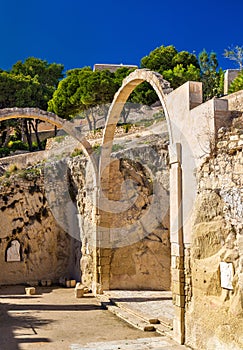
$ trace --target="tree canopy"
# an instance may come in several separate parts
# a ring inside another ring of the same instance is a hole
[[[214,52],[209,53],[204,49],[198,56],[201,73],[200,74],[200,80],[203,84],[203,99],[206,100],[210,99],[215,96],[219,96],[223,94],[223,73],[222,69],[217,70],[218,66],[218,62],[216,53]]]
[[[23,107],[36,107],[45,110],[47,110],[49,100],[51,99],[60,79],[63,78],[63,65],[54,63],[50,64],[47,61],[32,57],[29,57],[24,62],[19,61],[8,71],[0,71],[0,108]],[[32,128],[36,134],[37,142],[40,149],[41,145],[38,135],[38,125],[39,121],[33,121],[29,118],[28,120],[8,121],[1,123],[1,144],[6,145],[9,138],[11,128],[14,126],[16,130],[23,130],[28,141],[29,149],[32,150],[31,129]]]
[[[63,78],[63,72],[64,66],[56,63],[49,64],[45,61],[34,57],[30,57],[23,62],[19,61],[15,64],[13,66],[9,72],[5,71],[0,72],[0,108],[13,107],[36,107],[47,110],[49,100],[51,99],[60,79]]]
[[[54,93],[53,97],[48,104],[48,109],[56,113],[61,117],[69,119],[79,113],[87,110],[101,104],[106,104],[112,101],[113,97],[119,86],[119,84],[116,80],[114,74],[107,70],[93,72],[90,67],[83,67],[85,68],[71,70],[67,72],[67,77],[62,80],[59,84],[58,87]]]
[[[143,57],[141,60],[141,68],[147,68],[154,71],[158,72],[163,75],[164,78],[170,82],[172,88],[176,88],[185,82],[189,80],[197,80],[200,74],[199,63],[195,54],[190,53],[185,51],[178,52],[174,46],[170,45],[171,46],[161,46],[150,52],[148,56]]]
[[[238,65],[240,70],[242,70],[243,68],[243,46],[236,45],[235,47],[231,47],[227,49],[224,50],[224,57],[225,57],[233,61]]]
[[[154,50],[147,56],[143,57],[141,60],[141,67],[144,68],[159,72],[167,81],[169,81],[172,88],[176,88],[188,81],[203,81],[203,91],[204,101],[214,96],[220,95],[222,92],[222,70],[217,71],[218,63],[216,54],[212,52],[209,54],[204,50],[200,53],[198,59],[194,53],[190,53],[186,51],[180,51],[179,53],[173,45],[165,46],[162,45]],[[135,102],[139,102],[147,104],[151,104],[156,101],[157,97],[150,86],[147,84],[143,84],[136,89],[133,94],[133,99]]]

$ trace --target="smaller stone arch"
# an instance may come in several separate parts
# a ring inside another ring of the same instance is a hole
[[[30,118],[42,120],[52,124],[62,129],[81,143],[84,152],[87,156],[91,156],[92,152],[93,152],[92,147],[80,131],[76,129],[74,124],[70,121],[63,119],[59,117],[54,113],[45,111],[38,108],[21,108],[16,107],[10,108],[0,109],[0,122],[5,120],[21,118],[26,118],[24,119]]]

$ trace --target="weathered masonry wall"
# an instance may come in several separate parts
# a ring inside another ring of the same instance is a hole
[[[1,265],[0,284],[11,284],[26,283],[31,281],[50,280],[53,282],[58,282],[59,278],[69,278],[73,277],[75,262],[75,249],[77,252],[76,242],[58,226],[47,204],[43,186],[43,178],[35,175],[33,170],[25,173],[25,178],[15,175],[10,178],[1,179],[0,192],[0,259]],[[16,245],[18,252],[14,251]]]
[[[129,206],[114,213],[100,208],[98,225],[100,242],[104,243],[103,230],[109,229],[113,234],[114,241],[96,246],[95,214],[94,201],[94,188],[91,171],[86,158],[78,156],[72,159],[69,164],[72,186],[80,217],[79,223],[81,232],[82,250],[81,264],[82,282],[91,288],[97,273],[101,276],[102,280],[98,280],[103,289],[131,289],[170,290],[171,283],[170,268],[169,211],[169,175],[167,140],[168,134],[164,140],[158,135],[156,140],[144,139],[138,147],[123,149],[114,153],[115,158],[109,169],[109,178],[105,172],[103,175],[107,181],[104,185],[104,192],[109,199],[114,201],[113,208],[127,202]],[[149,171],[153,170],[153,178]]]
[[[82,282],[92,290],[92,284],[95,278],[96,270],[96,234],[95,236],[96,228],[94,194],[93,169],[87,161],[87,159],[83,156],[78,156],[69,160],[68,165],[70,176],[69,175],[70,192],[72,192],[72,201],[76,204],[79,218],[79,223],[78,221],[81,246],[81,255],[80,266]]]
[[[109,229],[110,247],[108,242],[106,249],[100,249],[98,262],[102,275],[102,284],[104,289],[111,289],[170,290],[171,283],[170,268],[169,193],[169,174],[167,141],[157,141],[157,145],[150,146],[148,139],[144,145],[116,153],[109,169],[109,176],[104,172],[103,176],[108,182],[103,181],[103,190],[108,199],[113,202],[112,208],[117,207],[126,201],[130,203],[127,208],[116,213],[100,210],[100,228],[101,242],[105,245],[103,236]]]
[[[231,128],[223,128],[219,129],[216,154],[209,158],[198,171],[198,193],[194,212],[193,237],[191,252],[191,263],[186,262],[186,281],[192,280],[191,288],[186,289],[186,343],[196,348],[211,350],[212,349],[243,349],[243,343],[243,211],[243,121],[242,117],[234,120]]]

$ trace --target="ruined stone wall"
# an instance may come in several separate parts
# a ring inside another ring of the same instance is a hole
[[[78,156],[69,160],[68,165],[70,173],[69,179],[70,185],[70,190],[73,194],[73,201],[77,206],[78,215],[79,219],[78,222],[80,234],[81,252],[80,266],[82,283],[89,287],[91,290],[96,270],[96,230],[94,192],[94,178],[93,169],[85,156]]]
[[[198,194],[196,200],[194,214],[193,239],[191,250],[186,253],[191,254],[191,258],[185,257],[186,277],[186,342],[193,347],[203,349],[230,349],[235,350],[243,348],[243,218],[243,122],[242,117],[234,120],[232,127],[227,129],[223,128],[219,129],[216,153],[207,159],[203,165],[198,171]],[[220,263],[224,263],[229,270],[225,275]],[[233,278],[230,277],[230,268],[233,268]]]
[[[75,261],[75,240],[70,237],[57,223],[48,206],[44,190],[43,177],[39,175],[35,169],[30,169],[23,172],[21,176],[16,174],[1,179],[0,190],[0,260],[1,267],[0,278],[0,284],[12,284],[25,283],[29,281],[52,280],[52,282],[58,282],[59,278],[72,278]],[[7,261],[7,251],[13,241],[18,241],[20,244],[20,261]]]
[[[94,180],[91,167],[87,159],[82,156],[77,156],[68,162],[72,190],[79,214],[79,225],[81,234],[82,250],[81,264],[82,282],[91,288],[94,280],[102,284],[103,289],[140,289],[169,290],[171,285],[170,268],[169,207],[169,175],[167,141],[163,140],[158,136],[155,141],[156,146],[146,139],[139,148],[124,149],[114,152],[113,161],[107,172],[103,172],[102,193],[111,201],[111,210],[103,205],[102,201],[99,202],[99,216],[96,217]],[[109,236],[109,242],[104,242],[104,238]],[[121,209],[113,211],[116,207]]]
[[[29,152],[17,155],[10,156],[8,157],[0,158],[0,173],[2,173],[1,169],[6,170],[7,170],[9,166],[14,165],[16,165],[19,169],[28,167],[29,166],[38,162],[45,161],[43,160],[47,159],[48,155],[46,151],[38,151],[36,152],[32,152],[34,153]]]
[[[170,290],[171,281],[170,270],[169,205],[169,176],[167,142],[159,140],[152,147],[148,139],[143,146],[120,151],[114,154],[114,160],[109,169],[109,176],[104,171],[103,178],[103,191],[112,203],[111,211],[100,211],[101,241],[103,243],[102,236],[108,232],[110,239],[110,249],[101,249],[99,260],[100,268],[102,275],[102,283],[105,289],[111,289]],[[117,207],[117,212],[111,212]]]

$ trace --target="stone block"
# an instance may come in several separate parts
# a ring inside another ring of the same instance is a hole
[[[76,280],[70,280],[71,288],[74,288],[76,285]]]
[[[228,147],[229,149],[233,149],[237,148],[238,144],[238,142],[236,141],[231,141],[230,143],[229,141]]]
[[[65,282],[65,286],[68,288],[72,287],[71,286],[71,282],[72,281],[68,280]]]
[[[178,256],[182,255],[183,249],[183,248],[180,244],[176,243],[172,243],[171,246],[171,255],[174,256]]]
[[[75,289],[75,297],[78,298],[82,298],[84,294],[84,290],[82,289]]]
[[[183,307],[185,306],[185,297],[181,295],[176,295],[175,300],[175,305],[182,308]]]
[[[178,306],[174,306],[174,313],[175,319],[180,320],[184,318],[184,315],[185,309]]]
[[[184,269],[184,257],[182,256],[177,256],[176,259],[176,268],[179,269]]]
[[[172,285],[172,293],[178,295],[183,295],[185,294],[184,287],[184,283],[177,281],[179,282],[174,281]]]
[[[220,141],[217,143],[217,147],[220,148],[226,147],[228,143],[228,141]]]
[[[183,319],[180,321],[176,319],[174,319],[173,322],[173,339],[179,343],[180,344],[184,344],[185,339],[184,330],[185,325]]]
[[[176,269],[176,256],[172,256],[171,259],[171,267],[172,269]]]
[[[177,163],[181,162],[181,145],[178,143],[173,144],[169,145],[169,149],[170,163],[171,164]]]
[[[171,271],[171,280],[173,281],[180,282],[184,282],[185,278],[184,272],[183,270],[173,269]]]
[[[25,291],[26,295],[33,295],[37,292],[36,291],[35,287],[29,287],[25,288]]]
[[[82,282],[77,282],[79,283],[76,283],[75,289],[84,289],[84,293],[88,293],[89,292],[89,288],[84,284],[80,283]]]
[[[67,280],[65,284],[67,288],[74,288],[76,285],[76,280]]]

